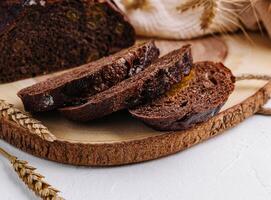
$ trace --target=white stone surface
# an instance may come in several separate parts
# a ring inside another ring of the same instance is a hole
[[[245,200],[271,200],[271,133],[270,129],[271,123],[271,118],[262,116],[253,116],[245,122],[221,135],[178,154],[157,160],[128,166],[107,168],[95,168],[75,167],[56,163],[40,159],[20,151],[0,140],[0,146],[22,159],[29,161],[32,165],[37,167],[39,172],[46,176],[47,181],[62,191],[62,196],[69,200],[87,200],[91,199],[96,200],[168,200],[186,199],[193,200],[203,199],[210,200],[226,200],[230,199]],[[0,157],[0,188],[1,200],[22,200],[35,199],[35,196],[21,183],[4,158]]]

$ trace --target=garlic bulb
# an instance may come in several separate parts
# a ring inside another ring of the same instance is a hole
[[[128,16],[131,22],[135,28],[138,35],[163,38],[172,39],[189,39],[202,36],[207,34],[231,32],[241,29],[245,26],[240,19],[246,8],[252,7],[253,1],[261,2],[270,0],[115,0],[115,2]],[[257,17],[250,13],[250,17],[254,18]]]

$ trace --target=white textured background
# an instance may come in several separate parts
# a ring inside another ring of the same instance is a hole
[[[230,199],[245,200],[271,200],[271,118],[262,116],[254,116],[243,123],[221,135],[178,154],[157,160],[134,165],[130,165],[121,167],[105,168],[94,168],[74,167],[55,163],[37,158],[22,152],[12,147],[6,143],[0,140],[0,146],[6,149],[20,158],[27,160],[33,165],[37,167],[40,173],[46,176],[47,180],[57,188],[61,190],[64,198],[75,200],[144,200],[172,200],[183,199],[196,200],[200,199],[213,200],[226,200]],[[0,157],[0,188],[1,200],[22,200],[35,199],[34,195],[25,188],[10,167],[8,162],[4,158]]]

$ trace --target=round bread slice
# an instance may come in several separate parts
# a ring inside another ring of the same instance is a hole
[[[78,66],[119,51],[124,48],[132,46],[135,41],[135,31],[127,19],[114,3],[112,0],[0,0],[0,7],[0,83],[9,82],[42,74],[53,72]]]
[[[134,117],[139,119],[148,125],[158,130],[164,130],[171,131],[188,129],[198,123],[206,121],[217,113],[227,100],[234,89],[234,85],[235,79],[230,70],[220,63],[206,62],[195,63],[189,76],[185,77],[185,79],[179,83],[174,85],[171,90],[164,95],[150,103],[128,110]]]
[[[155,46],[154,41],[149,41],[149,42],[138,44],[128,49],[122,51],[111,56],[105,57],[99,60],[71,70],[65,73],[46,80],[19,91],[18,95],[22,100],[26,111],[37,112],[53,110],[75,102],[79,100],[83,97],[91,96],[107,89],[127,78],[132,76],[149,66],[152,61],[156,60],[159,56],[159,49]]]
[[[69,119],[79,121],[87,121],[105,116],[119,110],[132,107],[147,102],[156,98],[163,94],[170,89],[173,84],[177,83],[185,76],[189,74],[192,63],[191,47],[188,45],[180,49],[173,51],[157,60],[146,69],[138,74],[126,80],[125,80],[111,88],[95,95],[85,100],[85,103],[81,105],[72,107],[67,107],[60,109],[61,113]]]

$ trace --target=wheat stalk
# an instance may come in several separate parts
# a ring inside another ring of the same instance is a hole
[[[151,10],[152,8],[152,6],[151,6],[149,1],[147,0],[121,0],[121,2],[125,7],[128,10],[140,9],[145,10]]]
[[[43,125],[39,121],[32,118],[30,116],[16,108],[11,104],[10,104],[5,101],[0,99],[0,119],[4,117],[5,118],[11,121],[16,123],[19,126],[26,129],[31,133],[40,137],[44,140],[52,142],[57,138],[48,130],[48,128]]]
[[[204,30],[204,31],[209,28],[213,21],[216,15],[217,9],[217,0],[189,0],[185,3],[181,4],[181,5],[176,7],[176,10],[179,12],[184,12],[189,10],[198,8],[203,7],[203,12],[200,19],[201,20],[201,24],[200,25],[202,30]]]
[[[271,115],[271,108],[261,108],[257,113],[257,114],[269,116]]]
[[[47,183],[43,180],[44,178],[45,177],[35,171],[37,169],[27,164],[29,163],[27,162],[22,160],[16,159],[18,158],[10,154],[0,147],[0,154],[9,160],[11,163],[15,172],[17,173],[19,177],[27,186],[30,190],[34,191],[37,196],[44,200],[64,200],[62,197],[58,196],[59,191],[51,186],[51,185]]]
[[[249,80],[262,80],[269,81],[271,80],[271,76],[267,75],[261,75],[247,74],[244,74],[236,76],[236,81]]]

